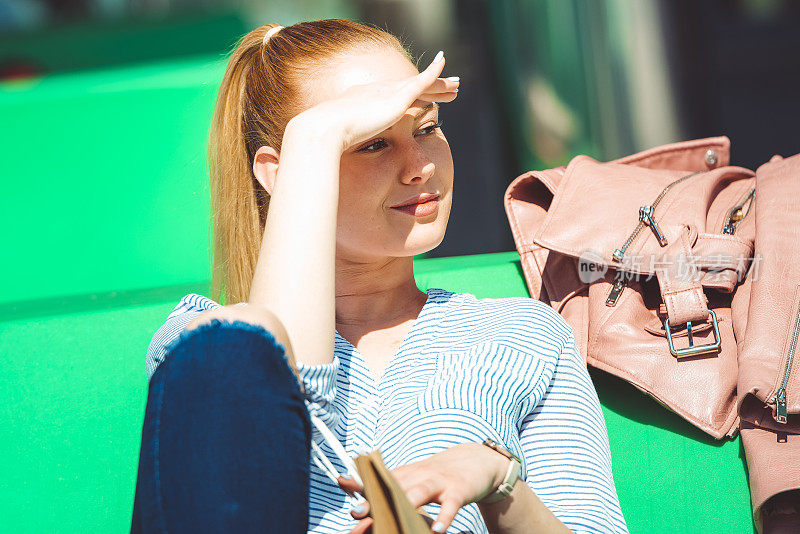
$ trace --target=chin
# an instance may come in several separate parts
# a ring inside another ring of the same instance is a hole
[[[345,242],[337,242],[338,252],[347,255],[379,258],[394,257],[407,257],[414,256],[428,252],[439,246],[443,241],[448,220],[444,219],[424,224],[417,224],[410,228],[401,228],[386,226],[377,231],[358,235],[356,240]]]
[[[406,240],[404,247],[406,256],[412,256],[422,254],[431,251],[440,245],[444,238],[444,228],[438,229],[426,228],[425,231],[413,232]]]

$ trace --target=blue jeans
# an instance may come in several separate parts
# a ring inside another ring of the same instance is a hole
[[[190,331],[184,331],[151,378],[145,413],[131,527],[131,533],[169,532],[306,533],[308,528],[309,457],[311,426],[301,391],[279,345],[267,329],[244,322],[215,319]]]

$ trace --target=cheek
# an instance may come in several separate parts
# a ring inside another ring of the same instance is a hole
[[[449,144],[443,135],[431,141],[429,156],[436,166],[437,174],[442,182],[451,183],[453,179],[453,162],[452,155]]]
[[[349,226],[361,227],[362,231],[370,229],[364,225],[374,225],[383,210],[386,199],[388,184],[386,177],[388,171],[380,165],[366,165],[362,164],[343,166],[340,170],[338,212],[340,224],[345,223]]]

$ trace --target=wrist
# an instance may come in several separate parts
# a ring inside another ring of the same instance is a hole
[[[477,502],[482,504],[491,504],[503,500],[511,494],[519,478],[521,463],[520,459],[506,449],[501,445],[491,440],[485,440],[482,444],[487,451],[491,454],[494,459],[495,467],[494,471],[495,475],[492,484],[492,489]]]
[[[507,503],[514,501],[527,486],[526,482],[521,478],[517,478],[513,485],[513,489],[507,497],[493,502],[487,502],[488,495],[476,503],[485,519],[487,513],[501,513],[500,511],[505,510]]]
[[[510,460],[495,452],[495,453],[487,448],[487,452],[492,456],[495,468],[494,469],[495,474],[492,482],[492,486],[491,490],[487,496],[495,492],[505,479],[510,462]]]
[[[343,152],[345,136],[341,128],[332,121],[327,119],[311,108],[296,115],[288,122],[284,132],[281,153],[288,144],[300,143],[304,146],[312,145],[315,151],[328,148],[339,155]]]

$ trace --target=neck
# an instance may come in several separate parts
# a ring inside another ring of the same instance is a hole
[[[337,327],[364,327],[388,325],[417,317],[428,296],[417,288],[413,273],[413,260],[411,256],[384,258],[367,261],[354,261],[336,258],[336,286],[335,317]]]

